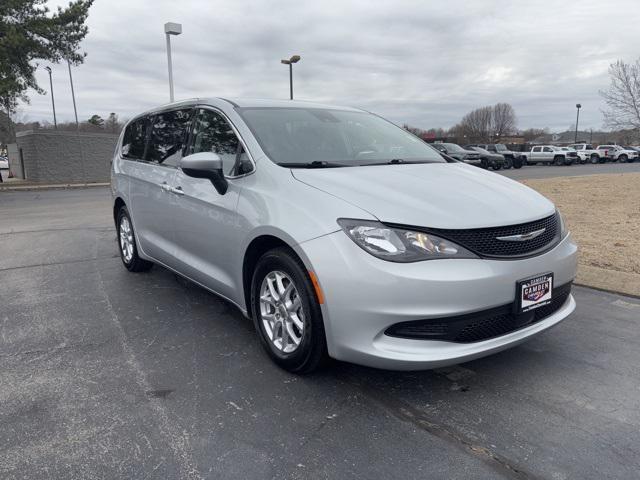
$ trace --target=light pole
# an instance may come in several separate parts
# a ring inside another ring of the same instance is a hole
[[[53,90],[52,79],[52,72],[51,68],[48,66],[44,68],[48,72],[50,80],[50,87],[52,102],[53,112],[54,124],[54,128],[57,129],[57,123],[55,107],[55,103]]]
[[[170,101],[173,102],[174,100],[174,93],[173,80],[172,67],[171,48],[170,35],[180,35],[182,32],[182,25],[178,23],[168,22],[164,24],[164,29],[166,37],[166,44],[168,64],[169,85],[170,91]]]
[[[69,75],[71,88],[72,97],[74,110],[75,120],[76,124],[76,128],[79,129],[79,126],[77,112],[75,97],[73,82],[71,68],[70,61],[67,59]]]
[[[576,124],[574,140],[574,143],[577,143],[578,126],[579,118],[579,113],[581,106],[581,104],[577,103],[579,104],[576,104],[577,111]]]
[[[292,69],[292,65],[298,62],[302,58],[298,55],[293,55],[289,59],[285,59],[281,60],[281,64],[289,65],[290,95],[290,99],[293,100],[293,90]]]

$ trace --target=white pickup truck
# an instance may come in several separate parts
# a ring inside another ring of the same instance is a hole
[[[530,152],[523,152],[521,155],[525,157],[528,164],[547,163],[558,165],[572,165],[578,158],[577,152],[563,150],[559,147],[550,145],[543,145],[532,147]]]
[[[638,159],[638,152],[632,150],[628,150],[621,146],[617,145],[598,145],[597,150],[603,153],[606,160],[614,161],[618,161],[622,163],[627,162],[627,161],[632,162]]]
[[[582,143],[584,144],[576,144],[569,146],[575,149],[582,163],[586,163],[588,161],[594,164],[603,163],[605,160],[599,151],[590,144]]]

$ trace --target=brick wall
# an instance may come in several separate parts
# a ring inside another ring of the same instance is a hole
[[[18,132],[16,140],[19,151],[21,148],[26,179],[31,182],[56,184],[108,182],[110,178],[110,167],[118,135],[95,133],[71,132],[60,132],[49,130]]]

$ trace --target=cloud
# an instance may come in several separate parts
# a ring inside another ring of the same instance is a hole
[[[73,69],[79,115],[82,120],[96,113],[104,116],[113,111],[125,119],[142,110],[168,101],[167,65],[163,25],[167,20],[183,23],[183,34],[172,38],[176,99],[209,96],[288,98],[288,70],[279,60],[298,53],[303,59],[294,66],[294,89],[296,98],[363,107],[396,121],[426,128],[453,125],[470,109],[498,102],[512,102],[522,127],[547,127],[561,131],[575,121],[575,103],[582,103],[581,128],[600,128],[602,103],[597,91],[608,86],[607,66],[620,57],[632,62],[637,55],[637,17],[624,13],[636,11],[636,0],[562,2],[543,0],[533,2],[511,1],[379,1],[326,0],[317,2],[283,0],[247,1],[215,1],[211,0],[151,1],[98,0],[89,15],[90,32],[82,47],[88,54],[85,64]],[[73,119],[67,65],[55,65],[53,75],[58,119]],[[52,119],[50,97],[31,94],[32,103],[21,108],[30,120]],[[49,90],[47,73],[40,69],[37,75],[40,85]],[[612,30],[611,12],[616,14]]]

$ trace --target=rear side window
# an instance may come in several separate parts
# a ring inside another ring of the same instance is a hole
[[[177,166],[182,156],[182,151],[186,142],[192,114],[192,109],[184,109],[160,113],[152,117],[151,128],[151,135],[146,160],[156,163],[171,166]]]
[[[144,154],[148,123],[146,118],[141,118],[130,123],[125,130],[121,151],[123,156],[130,159],[142,159]]]
[[[533,152],[539,152],[541,151],[541,147],[534,147],[532,151]]]

